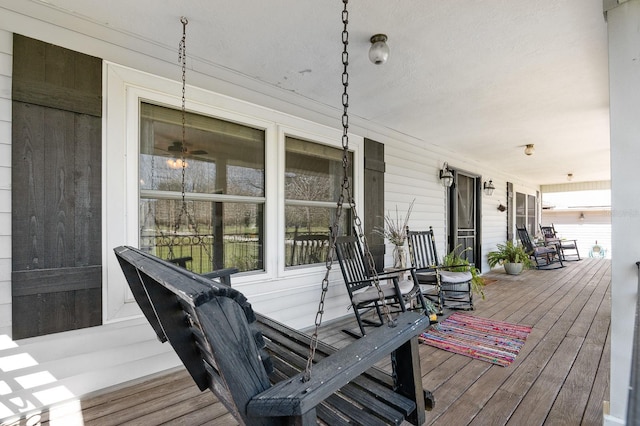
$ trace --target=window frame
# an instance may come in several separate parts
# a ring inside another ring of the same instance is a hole
[[[286,137],[290,137],[335,148],[342,149],[342,133],[333,129],[324,128],[322,132],[311,132],[298,128],[278,124],[278,136],[279,146],[278,155],[280,160],[278,170],[279,185],[278,185],[279,193],[283,195],[278,197],[278,230],[279,234],[278,243],[278,275],[284,277],[306,274],[316,274],[326,268],[325,263],[321,263],[288,267],[285,258],[285,211],[286,207],[285,190],[285,177]],[[363,192],[362,188],[364,165],[364,159],[363,150],[364,138],[349,134],[349,150],[352,154],[353,162],[352,166],[354,198],[357,206],[363,205]],[[334,207],[336,203],[324,202],[300,201],[301,206],[315,204],[320,207]],[[289,204],[295,204],[299,202],[295,200]]]
[[[148,102],[177,109],[181,108],[181,82],[103,61],[103,103],[104,107],[102,148],[103,264],[103,325],[139,316],[139,311],[113,252],[113,248],[122,245],[137,246],[139,239],[139,170],[140,102]],[[190,111],[264,130],[265,136],[264,270],[234,275],[233,284],[255,301],[266,302],[302,288],[316,292],[324,264],[285,270],[284,249],[284,135],[341,148],[342,130],[204,89],[188,86],[186,108]],[[354,153],[353,184],[357,206],[363,206],[364,137],[349,133],[350,150]],[[216,195],[217,200],[234,201],[237,196],[227,195]],[[330,279],[337,280],[340,273],[333,270]]]
[[[261,127],[250,126],[245,122],[240,122],[236,120],[232,120],[224,119],[217,115],[205,114],[199,111],[187,110],[187,113],[194,114],[206,117],[210,117],[227,122],[258,129],[264,132],[263,148],[265,152],[264,157],[264,174],[265,178],[263,196],[257,196],[195,192],[185,192],[184,197],[185,201],[190,201],[229,204],[233,203],[262,205],[263,215],[262,234],[266,226],[266,217],[264,212],[266,211],[266,175],[267,171],[266,156],[266,148],[267,130]],[[182,192],[173,190],[149,189],[143,189],[139,187],[138,194],[138,198],[139,202],[144,199],[153,200],[171,200],[180,202],[182,198]],[[151,101],[147,99],[139,98],[139,127],[141,123],[141,116],[142,104],[152,105],[170,109],[180,113],[180,108],[177,109],[173,106]],[[265,259],[261,259],[263,269],[259,269],[242,272],[245,273],[257,273],[264,272],[264,260]],[[139,133],[138,144],[138,160],[140,159],[141,151],[141,133]],[[232,265],[224,265],[224,267],[229,267]],[[138,166],[138,174],[141,170]],[[265,253],[264,247],[262,252]],[[186,173],[188,173],[188,167]]]

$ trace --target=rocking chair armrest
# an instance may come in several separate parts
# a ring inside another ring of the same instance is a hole
[[[378,328],[352,343],[329,356],[314,364],[310,381],[302,382],[302,373],[280,382],[252,398],[247,405],[247,415],[252,416],[301,416],[313,409],[333,393],[370,368],[379,361],[423,332],[429,325],[429,318],[423,315],[412,312],[404,312],[396,318],[396,327],[383,326]]]
[[[380,279],[388,279],[392,278],[392,277],[404,272],[410,272],[414,270],[414,268],[412,267],[404,267],[406,268],[401,268],[390,270],[386,270],[383,272],[376,273]]]
[[[200,275],[206,278],[211,279],[220,278],[220,281],[224,284],[231,286],[230,280],[230,276],[240,271],[238,268],[224,268],[205,273]]]
[[[380,281],[385,280],[392,280],[397,281],[398,277],[394,274],[378,274],[378,278]],[[368,278],[355,281],[355,282],[364,283],[373,283],[375,282],[375,278],[371,277],[373,278]]]

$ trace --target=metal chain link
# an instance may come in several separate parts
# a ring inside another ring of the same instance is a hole
[[[178,59],[181,64],[182,76],[181,118],[181,127],[182,131],[181,140],[181,158],[180,158],[182,170],[181,171],[181,209],[174,225],[174,233],[177,234],[184,216],[186,214],[188,219],[189,217],[186,200],[186,183],[185,179],[186,171],[186,95],[185,97],[186,89],[186,26],[188,22],[187,18],[183,16],[180,20],[183,26],[183,32],[182,37],[179,43]]]
[[[338,198],[334,220],[334,225],[330,230],[330,242],[325,265],[326,271],[322,281],[322,286],[320,300],[316,314],[314,331],[311,337],[306,365],[303,375],[303,382],[310,380],[313,362],[318,343],[318,337],[324,311],[325,299],[329,284],[329,277],[333,262],[339,229],[340,221],[342,217],[345,194],[353,214],[358,235],[363,242],[364,250],[368,265],[374,280],[383,309],[389,325],[394,327],[395,323],[392,319],[389,308],[385,302],[385,298],[380,286],[374,260],[363,232],[361,220],[357,213],[349,179],[349,140],[348,136],[349,120],[348,110],[349,102],[348,88],[349,80],[348,67],[349,61],[348,44],[349,40],[348,25],[349,12],[347,8],[349,0],[343,0],[344,8],[342,12],[342,20],[343,24],[342,39],[343,46],[342,59],[343,68],[342,79],[343,90],[342,99],[343,112],[342,117],[343,132],[341,141],[343,150],[342,161],[343,176],[340,194]]]

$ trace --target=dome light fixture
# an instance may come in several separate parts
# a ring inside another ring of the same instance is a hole
[[[369,58],[371,62],[377,65],[384,64],[387,60],[389,56],[390,50],[387,44],[386,45],[387,37],[385,34],[375,34],[369,39],[372,44],[369,50]]]
[[[534,144],[527,144],[525,148],[524,153],[529,156],[531,156],[535,151]]]

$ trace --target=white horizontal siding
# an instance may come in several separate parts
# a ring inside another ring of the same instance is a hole
[[[11,274],[11,85],[12,63],[12,33],[0,29],[0,331],[9,330],[11,326],[11,284],[10,280]]]
[[[611,227],[611,212],[607,210],[592,211],[543,211],[542,224],[547,226],[553,224],[560,238],[576,240],[580,253],[581,257],[587,257],[596,243],[604,249],[607,258],[612,258]],[[580,220],[580,213],[584,213],[584,219]]]

